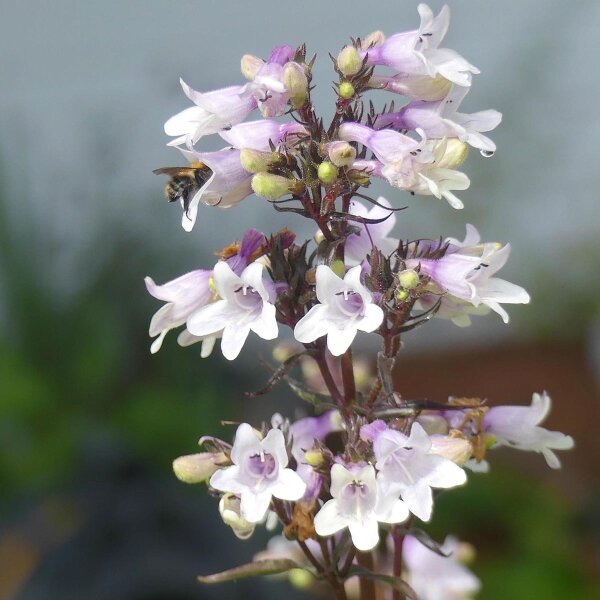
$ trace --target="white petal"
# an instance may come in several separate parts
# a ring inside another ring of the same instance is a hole
[[[235,310],[226,300],[221,300],[201,308],[190,316],[187,321],[187,327],[191,334],[198,336],[211,335],[220,332],[231,322],[235,315]]]
[[[235,297],[235,290],[244,283],[240,276],[235,274],[227,262],[223,261],[219,261],[215,266],[213,271],[214,283],[220,297],[231,302]]]
[[[223,330],[221,345],[223,356],[229,360],[234,360],[239,354],[250,332],[250,325],[228,324]]]
[[[231,459],[234,464],[239,464],[243,457],[248,453],[256,454],[260,453],[261,447],[260,441],[253,428],[247,423],[243,423],[238,426],[236,432],[234,442],[231,452]]]
[[[359,551],[367,551],[373,549],[379,541],[379,535],[378,522],[374,519],[370,519],[363,522],[350,522],[349,527],[353,544]]]
[[[285,468],[288,464],[288,456],[286,448],[285,441],[282,431],[280,429],[274,428],[269,431],[264,439],[261,443],[261,448],[273,456],[276,460],[280,468]]]
[[[330,488],[331,494],[334,498],[338,496],[341,490],[354,479],[354,474],[339,463],[335,463],[331,469],[331,486]]]
[[[346,286],[343,280],[335,274],[331,268],[325,265],[319,265],[316,270],[316,294],[319,301],[323,304],[328,304],[335,295],[336,294],[344,290]]]
[[[431,471],[427,477],[427,481],[430,486],[438,488],[449,488],[465,484],[467,479],[465,471],[455,463],[450,460],[440,456],[429,455],[429,458],[434,458],[435,460],[430,462]]]
[[[210,486],[215,489],[220,491],[234,493],[238,494],[245,490],[247,486],[240,482],[240,469],[236,466],[229,467],[217,470],[210,478]]]
[[[340,356],[346,352],[352,343],[358,330],[354,327],[350,326],[344,329],[332,328],[327,335],[327,347],[333,356]]]
[[[384,312],[380,307],[374,304],[369,304],[365,309],[365,314],[361,320],[356,323],[357,328],[362,331],[369,333],[378,329],[382,322],[384,317]]]
[[[314,523],[315,529],[318,535],[323,536],[329,536],[347,527],[348,523],[347,519],[340,514],[338,508],[336,499],[332,499],[325,503],[316,515],[315,514]]]
[[[428,521],[431,517],[433,506],[433,498],[431,488],[424,481],[417,481],[414,485],[406,487],[402,492],[402,499],[406,504],[412,513],[424,521]]]
[[[278,334],[278,327],[276,317],[276,309],[274,305],[264,301],[260,316],[249,324],[251,328],[261,339],[270,340],[277,338]]]
[[[277,483],[270,488],[274,497],[284,500],[293,501],[299,500],[304,494],[306,490],[306,484],[297,473],[290,469],[284,469],[279,472]]]
[[[218,336],[208,336],[202,340],[201,353],[201,358],[206,358],[210,356],[214,348],[215,343]]]
[[[421,425],[417,421],[412,425],[409,438],[406,445],[419,450],[425,452],[429,451],[431,447],[431,441],[429,437]]]
[[[322,304],[313,307],[296,325],[294,331],[294,336],[296,340],[302,343],[309,343],[327,334],[331,326],[329,320],[327,319],[328,307]]]
[[[257,492],[246,489],[241,493],[241,502],[240,507],[242,516],[250,523],[256,523],[262,521],[266,514],[270,504],[272,496],[269,490]]]

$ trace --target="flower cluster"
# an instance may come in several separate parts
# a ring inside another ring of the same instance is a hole
[[[343,47],[334,61],[337,83],[336,111],[328,126],[317,114],[311,99],[313,59],[307,59],[306,47],[277,46],[266,60],[246,54],[240,62],[244,82],[203,94],[182,83],[185,95],[194,104],[166,121],[165,130],[189,164],[156,171],[170,176],[166,197],[182,202],[184,230],[192,230],[201,204],[230,209],[254,192],[278,211],[310,218],[317,229],[313,240],[298,240],[289,228],[268,235],[253,229],[218,253],[218,262],[160,285],[146,278],[148,293],[165,303],[150,321],[151,351],[158,352],[168,331],[179,328],[179,345],[202,344],[201,357],[209,357],[218,339],[223,356],[231,361],[239,357],[251,332],[266,341],[281,338],[287,329],[296,343],[281,342],[272,355],[280,362],[259,396],[281,382],[318,413],[292,422],[276,414],[270,423],[238,425],[232,444],[217,438],[201,438],[202,453],[180,457],[173,463],[176,476],[189,483],[205,482],[218,497],[221,516],[237,537],[246,539],[258,525],[283,526],[283,534],[297,551],[285,560],[264,554],[245,568],[247,574],[307,570],[330,584],[339,599],[350,593],[349,579],[358,574],[365,599],[376,578],[423,600],[459,597],[476,592],[480,582],[448,551],[459,547],[451,540],[442,548],[413,529],[414,522],[431,520],[437,494],[467,482],[467,470],[486,471],[486,452],[498,445],[542,453],[551,468],[561,465],[554,451],[572,448],[572,437],[540,427],[550,408],[550,396],[534,394],[531,407],[489,406],[480,398],[451,398],[445,403],[404,399],[392,374],[401,349],[400,337],[434,317],[450,319],[459,326],[469,325],[471,316],[495,311],[506,324],[510,318],[503,305],[529,303],[525,289],[495,276],[510,255],[510,245],[483,241],[474,225],[466,225],[466,239],[399,239],[392,236],[400,203],[364,193],[373,178],[385,179],[394,189],[445,200],[456,210],[464,206],[455,193],[469,188],[469,177],[459,170],[471,145],[489,158],[497,148],[485,134],[500,124],[501,114],[491,109],[469,114],[457,112],[479,70],[453,50],[441,47],[449,22],[449,9],[445,6],[437,16],[421,3],[419,28],[387,37],[378,31]],[[375,372],[366,376],[352,350],[359,331],[381,341]],[[200,150],[204,136],[218,135],[227,146],[211,153]],[[374,103],[382,93],[407,99],[399,109],[393,101],[377,110]],[[360,557],[381,551],[379,574]],[[295,366],[302,366],[305,382],[290,375]],[[365,98],[372,93],[371,110],[365,110]],[[379,542],[386,536],[393,547]]]

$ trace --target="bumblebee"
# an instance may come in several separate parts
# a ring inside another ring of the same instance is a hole
[[[152,172],[155,174],[163,174],[171,176],[165,187],[165,195],[169,203],[172,202],[180,201],[185,213],[187,214],[192,199],[198,190],[202,188],[210,178],[213,172],[208,166],[201,162],[195,162],[186,167],[166,167],[157,169]]]

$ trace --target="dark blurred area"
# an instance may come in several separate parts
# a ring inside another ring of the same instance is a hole
[[[237,83],[239,58],[245,51],[264,56],[275,43],[307,43],[319,53],[317,102],[326,103],[331,76],[327,55],[354,36],[382,27],[389,33],[415,26],[417,3],[385,2],[365,15],[362,2],[345,2],[343,11],[331,4],[266,2],[229,8],[216,2],[166,1],[91,4],[64,1],[7,7],[1,26],[3,96],[0,100],[0,500],[0,600],[155,600],[159,599],[309,597],[282,579],[260,579],[202,588],[194,577],[248,562],[269,538],[261,529],[247,542],[238,541],[218,516],[217,503],[203,487],[181,484],[171,473],[172,458],[194,452],[202,434],[232,435],[233,427],[220,425],[221,420],[261,422],[277,410],[288,416],[306,408],[277,388],[268,398],[248,399],[243,392],[260,388],[268,374],[255,362],[260,353],[269,358],[269,345],[246,348],[240,360],[230,364],[218,353],[201,361],[198,348],[179,348],[171,334],[158,355],[150,356],[149,319],[160,304],[147,296],[142,279],[149,274],[161,283],[191,269],[212,265],[212,251],[240,237],[245,227],[307,226],[276,217],[253,197],[231,212],[208,211],[190,237],[179,228],[180,211],[163,204],[161,184],[150,169],[177,161],[160,130],[164,119],[187,105],[176,84],[180,74],[201,90]],[[494,404],[529,404],[532,392],[547,390],[555,403],[547,426],[574,436],[577,448],[561,455],[563,470],[550,471],[541,456],[500,450],[491,455],[492,473],[471,475],[468,486],[441,495],[429,531],[441,541],[449,531],[474,544],[478,553],[473,568],[483,581],[482,600],[589,600],[600,597],[600,396],[599,208],[594,194],[599,182],[595,162],[598,121],[590,122],[600,85],[588,46],[600,21],[597,3],[521,3],[513,0],[502,4],[450,2],[454,15],[448,42],[485,71],[468,98],[470,112],[494,106],[506,114],[505,122],[493,136],[500,148],[493,162],[471,157],[465,169],[473,179],[461,214],[430,202],[412,206],[400,223],[398,236],[463,236],[465,222],[477,223],[485,237],[512,241],[515,250],[505,276],[532,291],[532,305],[510,308],[510,327],[491,316],[462,331],[447,323],[434,323],[407,336],[396,384],[406,397],[482,396]],[[567,105],[569,125],[555,137]],[[560,29],[560,48],[548,35]]]

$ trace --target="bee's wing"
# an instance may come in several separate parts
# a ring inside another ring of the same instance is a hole
[[[153,174],[165,174],[170,176],[183,175],[194,176],[195,168],[185,167],[164,167],[157,169],[153,170]]]

